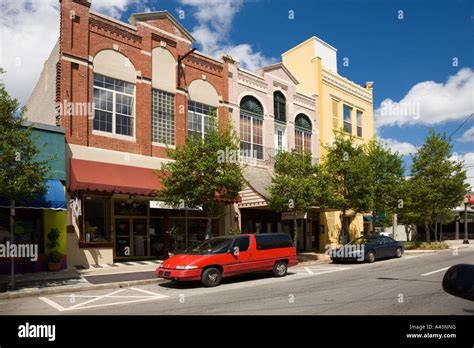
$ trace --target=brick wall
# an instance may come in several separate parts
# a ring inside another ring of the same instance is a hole
[[[152,49],[166,43],[166,47],[177,61],[179,55],[183,55],[191,49],[190,43],[186,42],[185,37],[172,21],[167,18],[147,21],[145,25],[138,22],[135,28],[125,23],[121,24],[90,12],[89,3],[84,0],[61,0],[60,22],[60,53],[62,58],[58,67],[60,71],[58,96],[61,102],[93,103],[93,80],[92,59],[100,51],[106,49],[116,49],[130,60],[138,74],[136,86],[135,140],[125,140],[93,134],[93,122],[91,117],[75,115],[70,116],[62,115],[59,121],[60,125],[66,129],[66,139],[68,143],[156,157],[166,157],[165,148],[153,145],[151,141],[152,133],[152,88],[150,83],[152,75],[152,58],[150,54]],[[227,109],[224,105],[228,100],[227,76],[228,72],[226,64],[209,58],[195,52],[183,61],[185,67],[184,76],[181,80],[181,88],[175,95],[175,136],[177,145],[183,144],[187,133],[187,95],[184,87],[196,79],[200,79],[205,75],[206,80],[213,85],[222,101],[219,111],[220,122],[225,123],[228,115]],[[158,27],[158,31],[149,26]]]

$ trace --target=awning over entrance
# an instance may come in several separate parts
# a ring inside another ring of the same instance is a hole
[[[249,208],[264,207],[268,206],[268,201],[270,198],[269,188],[271,184],[272,173],[269,169],[257,167],[249,166],[243,169],[243,177],[248,186],[240,194],[242,199],[239,205],[240,208]]]
[[[44,194],[38,195],[31,201],[24,201],[16,202],[15,207],[17,208],[40,209],[67,210],[67,207],[65,191],[64,187],[61,181],[57,180],[50,179],[45,182],[45,186],[46,190]],[[0,207],[9,207],[9,202],[2,198],[0,201]]]
[[[162,186],[158,177],[152,169],[113,164],[75,159],[71,159],[70,191],[86,190],[139,195],[156,196],[158,191]]]

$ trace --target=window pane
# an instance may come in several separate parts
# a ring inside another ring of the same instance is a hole
[[[122,114],[117,114],[116,117],[116,134],[131,136],[133,135],[133,118],[128,116],[120,115]]]
[[[109,225],[110,217],[109,213],[110,209],[110,201],[108,197],[89,196],[85,196],[84,203],[84,240],[87,242],[111,242],[110,230]]]
[[[346,105],[344,105],[344,131],[348,133],[352,133],[351,116],[352,108]]]
[[[174,95],[158,90],[153,90],[152,129],[152,133],[153,141],[166,144],[174,145],[175,141],[174,109]]]
[[[311,153],[311,134],[306,132],[303,132],[304,140],[304,152],[307,153]]]
[[[98,110],[94,110],[94,115],[93,128],[96,130],[107,132],[112,132],[112,118],[113,114],[111,113]]]
[[[217,116],[216,112],[216,108],[200,103],[191,101],[188,101],[188,135],[192,135],[201,136],[203,139],[211,127],[210,116]]]
[[[295,129],[295,150],[298,152],[302,152],[302,144],[303,142],[302,131],[297,129],[296,131]]]

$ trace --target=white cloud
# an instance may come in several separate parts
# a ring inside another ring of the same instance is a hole
[[[474,152],[469,152],[462,154],[458,154],[458,160],[463,161],[464,161],[464,167],[466,170],[467,181],[470,185],[471,186],[471,190],[474,190]]]
[[[1,77],[10,95],[18,99],[22,104],[26,103],[38,79],[43,66],[59,36],[59,0],[16,0],[14,1],[1,1],[0,6],[1,13],[0,20],[0,33],[1,37],[0,52],[0,66],[8,72]],[[93,0],[92,8],[107,15],[118,17],[133,3],[139,8],[143,8],[143,0]]]
[[[412,143],[406,142],[401,142],[395,139],[389,138],[378,139],[381,141],[389,148],[394,152],[398,152],[401,155],[407,155],[416,153],[417,151],[416,147]]]
[[[466,131],[458,140],[461,142],[465,143],[474,142],[474,127],[472,127]]]
[[[193,35],[201,46],[204,53],[217,57],[228,54],[239,60],[244,68],[254,71],[260,67],[275,62],[275,59],[266,57],[260,52],[255,51],[251,45],[246,43],[234,45],[229,43],[229,33],[235,16],[240,10],[243,4],[243,0],[180,0],[181,4],[192,8],[193,14],[198,23],[193,29]]]
[[[412,87],[408,92],[401,100],[397,102],[390,99],[385,99],[381,104],[379,108],[375,110],[375,117],[376,127],[412,125],[417,124],[431,125],[464,119],[468,115],[474,112],[474,71],[469,68],[464,68],[448,78],[447,83],[439,83],[432,81],[427,81],[421,82]]]

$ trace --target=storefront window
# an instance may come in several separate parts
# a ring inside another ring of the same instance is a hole
[[[87,243],[98,243],[111,242],[110,223],[110,197],[100,196],[85,195],[84,200],[84,240]]]
[[[43,219],[43,211],[40,209],[16,209],[15,214],[15,244],[38,244],[38,254],[44,254],[44,242]],[[0,208],[0,244],[4,244],[8,241],[10,241],[10,212],[9,208]]]

